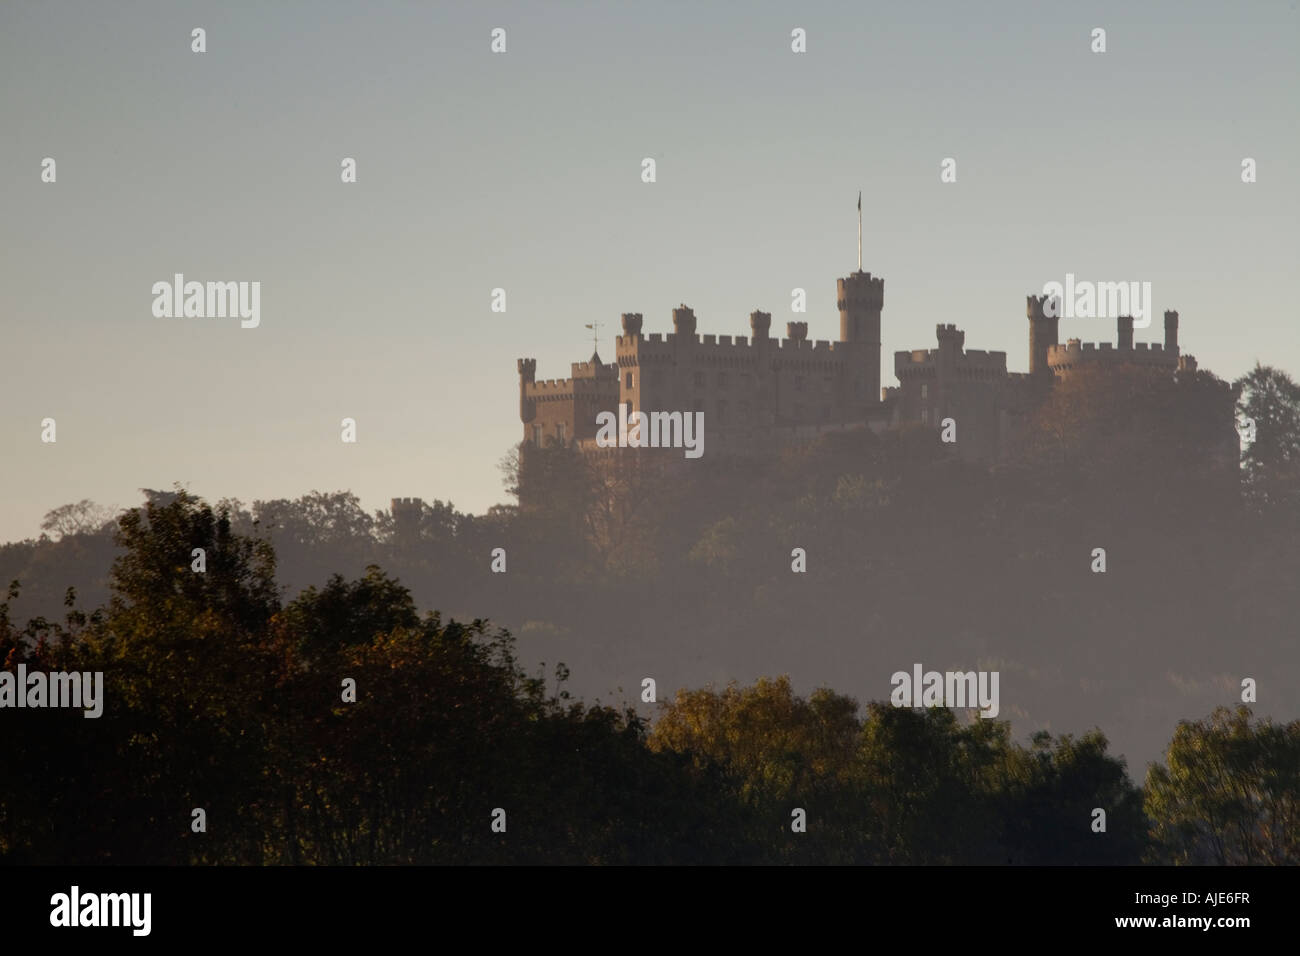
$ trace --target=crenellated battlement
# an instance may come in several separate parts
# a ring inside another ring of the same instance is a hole
[[[842,312],[860,311],[867,312],[880,312],[883,308],[883,279],[878,277],[873,278],[870,272],[854,272],[849,277],[837,279],[837,308]]]
[[[1006,353],[1001,351],[967,350],[953,356],[950,373],[960,378],[1001,378],[1007,376]],[[937,375],[943,354],[939,349],[926,350],[900,351],[895,353],[895,375],[901,380],[916,377],[930,377]]]
[[[1061,305],[1058,297],[1049,296],[1045,294],[1027,296],[1026,314],[1030,321],[1045,322],[1056,321],[1061,313]],[[1049,314],[1048,304],[1053,298],[1057,300],[1050,311],[1053,314]]]
[[[1063,345],[1051,345],[1047,351],[1048,366],[1057,374],[1069,371],[1083,364],[1102,364],[1110,366],[1139,365],[1173,369],[1179,367],[1179,358],[1176,352],[1166,350],[1162,343],[1134,343],[1128,348],[1117,348],[1110,342],[1082,342],[1078,339],[1070,339]]]
[[[538,395],[552,393],[570,393],[597,392],[606,390],[600,386],[607,384],[597,379],[577,379],[567,378],[543,380],[528,384],[528,395]],[[615,368],[615,374],[601,377],[611,382],[616,380],[617,373]]]
[[[392,498],[390,502],[390,514],[399,528],[408,527],[417,522],[421,515],[423,508],[423,500],[418,497],[402,497],[400,498]]]
[[[837,345],[844,344],[824,340],[810,341],[805,338],[787,338],[778,340],[781,352],[804,351],[815,353],[829,354],[835,350]]]
[[[621,335],[616,337],[616,351],[620,356],[635,353],[644,359],[657,354],[669,356],[682,346],[689,346],[696,360],[705,359],[708,355],[731,354],[749,355],[761,349],[776,348],[788,351],[810,350],[816,352],[833,352],[844,347],[845,343],[831,340],[807,340],[807,323],[789,323],[795,334],[783,339],[751,338],[741,335],[701,334],[686,336],[676,333],[642,333],[635,336]]]
[[[936,337],[939,344],[941,353],[955,352],[960,353],[964,346],[965,335],[964,331],[958,330],[954,324],[941,324],[936,326]]]
[[[1007,375],[1006,352],[974,349],[963,349],[965,333],[953,324],[938,324],[935,329],[940,348],[899,351],[895,353],[895,374],[900,379],[937,374],[941,364],[946,363],[952,374],[962,378],[977,378],[984,379]]]
[[[549,379],[531,383],[532,387],[531,391],[535,393],[539,393],[563,391],[572,391],[573,385],[572,379]]]
[[[614,365],[602,362],[598,363],[589,361],[588,362],[571,363],[571,379],[576,379],[617,378],[617,369]]]
[[[672,355],[675,347],[690,346],[695,353],[704,350],[715,350],[748,349],[752,346],[745,336],[739,335],[734,336],[711,334],[684,336],[674,333],[647,333],[635,337],[627,336],[616,336],[616,352],[620,354],[635,352],[643,355],[657,353]]]

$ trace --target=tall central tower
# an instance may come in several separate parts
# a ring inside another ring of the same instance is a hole
[[[837,303],[840,315],[840,342],[849,343],[854,356],[853,362],[861,370],[866,395],[873,404],[880,400],[881,313],[883,306],[883,279],[859,270],[846,277],[837,280]]]
[[[858,251],[857,270],[848,277],[837,280],[837,304],[840,314],[840,342],[849,344],[853,369],[847,371],[862,387],[854,389],[854,404],[865,399],[870,405],[881,401],[880,376],[881,314],[883,306],[883,279],[873,279],[870,273],[862,271],[862,198],[860,190],[857,203],[858,221]]]

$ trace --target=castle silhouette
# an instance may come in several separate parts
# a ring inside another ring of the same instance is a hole
[[[755,310],[750,317],[751,337],[696,333],[696,315],[685,304],[673,310],[673,333],[642,333],[642,314],[623,314],[614,363],[605,363],[596,352],[589,361],[573,363],[569,379],[536,380],[536,360],[522,357],[517,363],[524,448],[558,444],[596,453],[597,414],[625,404],[633,411],[704,412],[708,455],[761,455],[787,444],[806,442],[825,432],[867,427],[877,432],[909,423],[939,427],[947,418],[956,423],[956,451],[967,460],[997,461],[1057,382],[1087,368],[1107,372],[1137,366],[1167,376],[1196,375],[1197,362],[1179,351],[1177,311],[1164,312],[1164,343],[1134,343],[1132,316],[1117,318],[1118,343],[1058,342],[1059,315],[1051,315],[1047,295],[1027,296],[1029,372],[1008,372],[1005,352],[964,348],[965,332],[948,323],[936,326],[937,348],[895,352],[896,387],[880,387],[882,279],[860,270],[836,281],[841,336],[834,342],[807,340],[807,322],[789,322],[786,339],[771,338],[771,314]],[[1224,443],[1233,442],[1233,392],[1225,384],[1218,410]]]

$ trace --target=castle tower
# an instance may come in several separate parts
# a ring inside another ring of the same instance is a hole
[[[846,278],[837,279],[837,304],[840,314],[840,342],[851,343],[854,350],[861,354],[856,363],[861,365],[865,381],[865,395],[880,396],[881,313],[883,308],[883,278],[873,278],[869,272],[856,271]]]
[[[1164,314],[1164,351],[1178,354],[1178,334],[1179,316],[1177,311],[1167,310]]]
[[[1117,349],[1132,351],[1134,342],[1133,336],[1134,326],[1134,318],[1131,316],[1121,316],[1117,318],[1118,334]]]
[[[536,360],[531,358],[521,358],[516,361],[520,379],[520,419],[525,424],[532,422],[536,416],[536,401],[528,395],[529,386],[535,383]]]
[[[1046,294],[1041,296],[1029,295],[1027,299],[1027,314],[1030,325],[1029,342],[1029,370],[1031,374],[1045,374],[1049,372],[1047,359],[1049,346],[1058,345],[1060,304],[1059,298],[1049,307],[1049,298]]]
[[[678,308],[672,310],[674,333],[679,341],[693,341],[696,331],[697,320],[693,310],[683,304]]]
[[[401,540],[408,540],[418,529],[423,507],[422,498],[392,498],[390,503],[395,532]]]
[[[945,383],[953,378],[953,373],[964,348],[964,331],[958,329],[952,324],[940,324],[935,327],[938,344],[938,374],[941,384]]]
[[[957,378],[956,368],[964,347],[964,331],[958,329],[952,324],[938,324],[936,328],[936,335],[939,348],[936,373],[937,379],[937,394],[934,398],[933,406],[936,420],[940,414],[947,414],[950,410],[951,390],[955,387]]]
[[[391,514],[395,517],[403,516],[408,517],[420,515],[423,504],[422,499],[417,497],[391,498],[390,503]]]
[[[771,314],[758,311],[753,311],[750,316],[750,323],[753,341],[756,345],[761,342],[765,343],[770,339]]]

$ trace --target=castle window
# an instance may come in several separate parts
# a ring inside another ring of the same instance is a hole
[[[723,371],[718,373],[718,385],[722,388],[727,388],[729,384],[729,377],[727,372]]]
[[[560,422],[556,426],[556,432],[558,441],[562,444],[565,442],[565,423]]]
[[[928,409],[922,407],[921,412],[921,422],[924,424],[928,424]]]
[[[696,388],[705,388],[705,373],[702,371],[698,371],[694,373],[694,383]]]
[[[532,442],[534,446],[540,447],[542,443],[542,425],[535,424],[532,428]]]
[[[826,393],[830,393],[833,389],[833,376],[831,375],[824,376],[823,391]]]
[[[921,384],[921,398],[925,400],[928,396],[928,384]]]
[[[627,372],[625,378],[625,385],[628,390],[632,390],[634,387],[634,373],[630,372]]]

